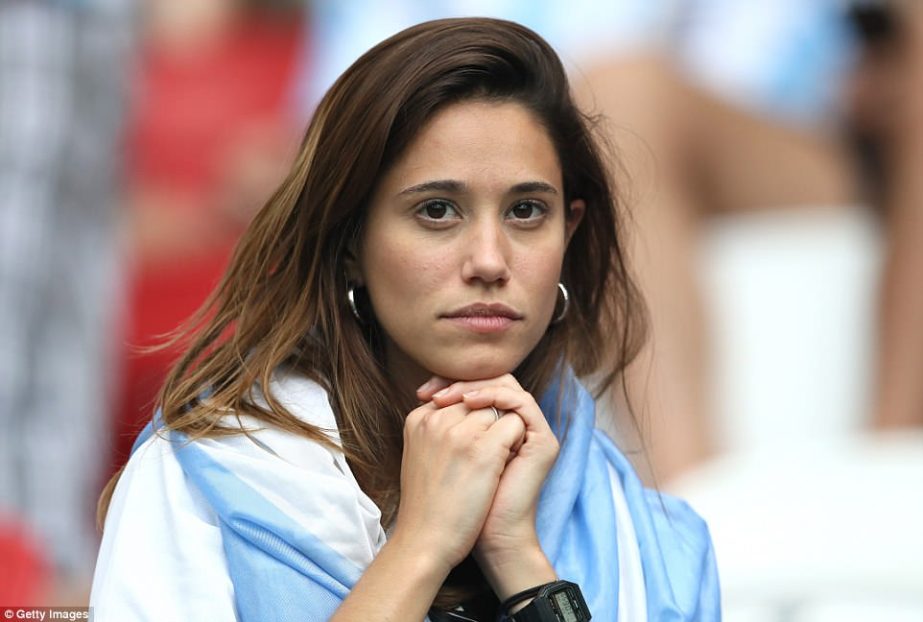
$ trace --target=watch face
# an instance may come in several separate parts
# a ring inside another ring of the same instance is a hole
[[[572,606],[567,589],[563,589],[550,595],[560,615],[560,619],[564,622],[580,622]]]

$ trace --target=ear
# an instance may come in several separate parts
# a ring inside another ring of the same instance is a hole
[[[359,248],[359,240],[354,238],[346,244],[344,256],[344,265],[347,281],[360,286],[364,284],[364,279],[358,250]]]
[[[566,213],[565,232],[565,240],[568,245],[572,237],[583,217],[585,213],[586,207],[585,201],[581,199],[575,199],[570,204]]]

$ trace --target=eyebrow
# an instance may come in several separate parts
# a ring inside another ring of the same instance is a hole
[[[454,193],[464,193],[467,189],[467,185],[459,180],[434,180],[411,186],[400,191],[399,195],[409,195],[418,194],[436,191]],[[550,184],[540,181],[529,181],[516,184],[510,188],[510,192],[515,194],[526,193],[543,193],[555,195],[559,194],[558,190]]]
[[[434,180],[411,186],[400,191],[399,195],[409,195],[425,193],[435,191],[455,193],[463,193],[466,189],[466,184],[453,180]]]

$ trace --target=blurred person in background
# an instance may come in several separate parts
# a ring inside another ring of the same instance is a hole
[[[594,99],[617,127],[636,132],[640,140],[630,140],[617,130],[616,141],[643,194],[635,213],[641,233],[634,258],[651,307],[654,338],[647,360],[642,359],[628,379],[643,404],[649,405],[652,459],[666,482],[722,450],[714,422],[714,404],[709,401],[711,362],[697,255],[709,217],[750,212],[849,212],[868,204],[881,210],[885,256],[879,292],[877,346],[872,393],[864,418],[866,431],[923,426],[923,294],[915,281],[923,268],[923,142],[920,119],[923,54],[920,2],[857,2],[852,12],[861,24],[858,31],[849,23],[845,2],[811,2],[740,3],[729,0],[697,0],[678,4],[677,37],[669,44],[670,56],[650,55],[592,64],[586,75]],[[877,181],[869,185],[849,137],[857,131],[877,154]],[[796,437],[811,432],[811,424],[790,430]]]
[[[126,460],[135,434],[151,418],[153,401],[177,352],[160,350],[140,352],[177,327],[203,303],[222,273],[234,244],[255,210],[281,178],[298,143],[291,121],[291,77],[302,33],[299,3],[215,0],[188,3],[171,0],[147,0],[145,7],[141,52],[134,83],[127,137],[128,264],[129,268],[125,345],[120,358],[123,374],[116,411],[117,440],[111,472]]]
[[[762,215],[766,221],[853,210],[860,202],[856,167],[843,128],[845,116],[841,90],[852,68],[856,42],[838,0],[804,3],[792,0],[769,3],[736,2],[729,0],[687,0],[675,3],[668,35],[656,45],[629,56],[598,56],[586,65],[586,94],[612,122],[614,140],[633,181],[632,196],[639,233],[632,254],[640,282],[650,306],[653,337],[645,353],[627,375],[628,397],[647,417],[635,446],[647,445],[653,470],[649,477],[668,485],[725,451],[737,449],[716,417],[714,338],[710,304],[705,298],[700,256],[707,228],[718,219],[747,214]],[[634,434],[619,395],[613,413],[622,439]],[[787,431],[797,437],[814,428],[810,425]],[[764,301],[784,307],[798,301]],[[728,415],[744,419],[752,414],[740,412]],[[763,384],[772,385],[778,378],[766,378]]]
[[[10,517],[11,554],[2,556],[3,574],[25,588],[2,604],[79,604],[85,602],[97,539],[92,526],[93,499],[100,485],[109,436],[105,415],[111,392],[111,328],[117,295],[115,191],[119,155],[118,144],[123,112],[126,61],[130,58],[132,2],[5,0],[0,5],[0,345],[0,513]],[[42,559],[47,557],[53,593],[41,593]],[[16,599],[38,599],[42,602],[20,602]]]
[[[910,0],[857,1],[852,3],[852,15],[865,43],[850,90],[851,125],[865,163],[865,191],[874,205],[880,208],[888,241],[881,294],[878,386],[873,413],[877,427],[888,429],[923,426],[923,290],[919,283],[923,274],[923,105],[923,4]]]

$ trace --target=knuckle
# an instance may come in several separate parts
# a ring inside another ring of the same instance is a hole
[[[504,387],[502,390],[502,397],[509,402],[513,402],[520,406],[524,406],[528,403],[522,398],[523,391],[511,388],[512,387]]]
[[[469,446],[469,435],[465,433],[465,431],[458,426],[454,426],[447,431],[445,435],[445,440],[449,446],[457,449],[461,448],[465,448]]]
[[[407,432],[418,426],[423,416],[422,410],[418,408],[410,412],[405,419],[404,424],[404,428],[405,432]]]
[[[434,411],[426,411],[420,414],[415,427],[419,430],[424,433],[430,432],[434,427],[435,424]]]

